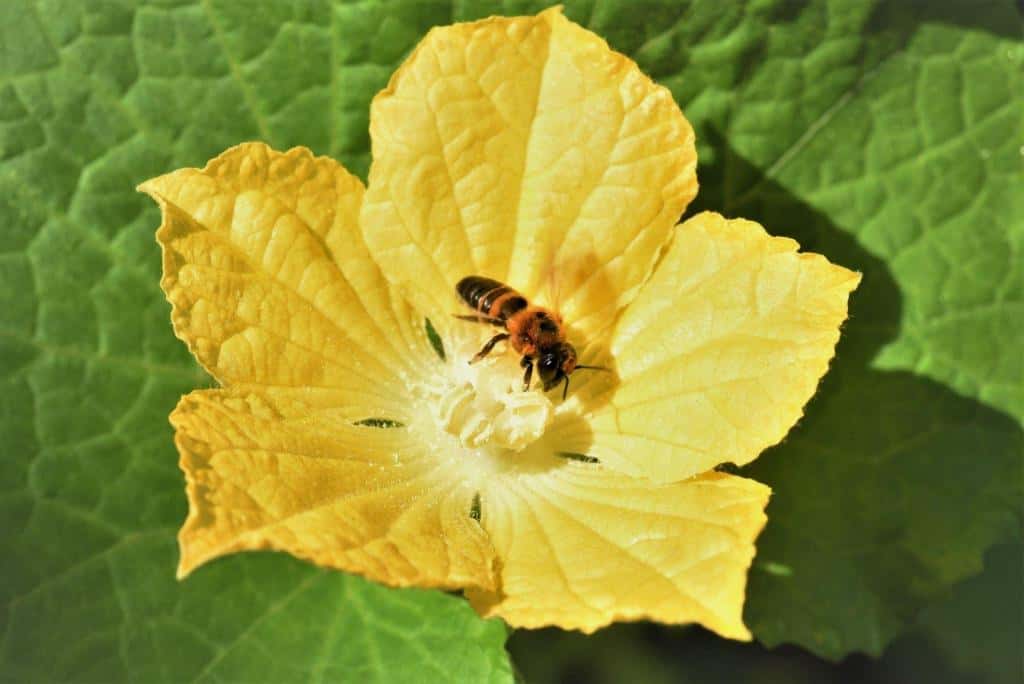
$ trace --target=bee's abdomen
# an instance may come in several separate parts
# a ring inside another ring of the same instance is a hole
[[[498,281],[480,276],[468,276],[457,282],[456,289],[460,297],[471,307],[483,315],[504,321],[510,316],[528,306],[527,299],[510,287]]]

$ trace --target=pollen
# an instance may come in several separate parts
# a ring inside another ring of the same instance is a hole
[[[441,430],[455,437],[462,447],[474,449],[493,447],[515,451],[522,450],[541,437],[554,416],[553,403],[535,386],[527,391],[523,387],[523,373],[514,355],[497,349],[489,357],[472,364],[468,363],[480,346],[476,335],[463,335],[451,340],[451,357],[426,398]]]

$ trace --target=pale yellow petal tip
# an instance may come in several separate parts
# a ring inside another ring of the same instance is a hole
[[[177,543],[179,555],[179,560],[176,570],[176,578],[179,582],[184,580],[202,563],[197,563],[192,555],[189,553],[184,535],[188,527],[189,521],[193,518],[194,511],[191,494],[189,494],[189,512],[185,521],[179,531],[177,537]],[[190,490],[191,484],[188,485]]]
[[[259,172],[263,171],[279,160],[307,161],[316,164],[325,164],[330,166],[332,171],[346,178],[349,183],[362,187],[362,182],[331,157],[324,155],[316,155],[310,148],[303,146],[295,146],[285,151],[278,151],[262,141],[246,141],[228,148],[206,162],[203,167],[185,167],[146,180],[135,186],[137,191],[148,195],[156,201],[162,210],[166,209],[169,195],[180,191],[187,181],[198,176],[216,176],[221,175],[241,177],[247,173]],[[163,223],[167,223],[165,214]]]
[[[181,582],[191,576],[195,571],[213,561],[237,552],[269,550],[276,550],[269,546],[257,544],[252,546],[232,549],[213,547],[203,543],[201,535],[203,530],[199,529],[199,525],[194,523],[196,512],[190,496],[190,510],[186,520],[178,532],[178,539],[179,560],[176,570],[176,579]]]
[[[176,571],[176,580],[181,581],[186,580],[199,565],[186,559],[185,551],[181,550],[179,561]]]
[[[833,264],[836,268],[840,268],[847,273],[848,292],[851,293],[858,288],[863,278],[863,274],[858,271],[854,271],[838,265]]]
[[[246,141],[227,148],[207,161],[203,167],[186,167],[148,179],[138,184],[135,189],[139,192],[149,195],[158,201],[160,193],[171,179],[183,174],[199,173],[209,174],[221,165],[245,159],[251,159],[261,166],[270,161],[280,158],[303,158],[318,162],[327,162],[341,167],[336,161],[325,155],[317,155],[307,146],[295,146],[285,151],[279,151],[262,141]]]
[[[166,199],[162,194],[168,182],[178,174],[185,169],[181,169],[164,174],[146,180],[136,186],[136,191],[145,194],[156,202],[162,213],[162,223],[166,223]]]
[[[185,536],[196,513],[193,492],[193,485],[186,470],[186,490],[189,508],[186,518],[178,532],[177,541],[179,560],[176,570],[176,580],[182,581],[186,578],[205,561],[197,561],[194,554],[190,552]]]
[[[831,267],[836,286],[844,288],[847,292],[851,292],[859,286],[863,275],[859,272],[851,270],[833,262],[825,255],[814,252],[801,252],[799,243],[792,238],[773,235],[761,224],[753,220],[739,217],[730,218],[713,211],[703,211],[688,219],[679,226],[680,230],[699,228],[710,232],[745,233],[749,236],[766,237],[780,245],[786,245],[790,251],[797,252],[801,258],[810,261],[821,259]]]
[[[666,619],[646,612],[610,613],[597,620],[579,622],[568,619],[563,615],[530,614],[520,613],[510,614],[502,610],[500,596],[486,591],[465,591],[465,595],[471,605],[482,619],[501,619],[512,629],[540,629],[554,627],[569,631],[576,631],[589,636],[600,630],[618,623],[640,622],[651,621],[661,624],[678,626],[699,625],[724,638],[746,642],[752,641],[753,635],[740,617],[721,618],[717,620],[701,620],[690,618],[684,618],[677,620]]]

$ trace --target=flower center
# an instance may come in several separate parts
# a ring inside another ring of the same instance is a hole
[[[519,357],[505,348],[502,342],[485,358],[473,364],[467,363],[479,349],[480,344],[476,336],[451,339],[451,360],[448,365],[448,373],[435,390],[431,408],[441,429],[457,438],[463,447],[476,449],[490,446],[513,450],[521,450],[542,436],[555,413],[551,401],[539,391],[523,389],[523,369],[519,365]]]

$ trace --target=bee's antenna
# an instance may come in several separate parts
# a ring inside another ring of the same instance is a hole
[[[596,370],[606,372],[611,372],[610,368],[599,366],[586,365],[578,364],[575,366],[575,370],[583,369]]]
[[[563,401],[566,399],[569,386],[569,375],[565,375],[565,379],[563,393]]]

